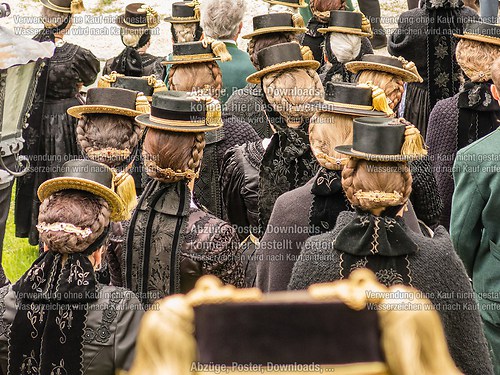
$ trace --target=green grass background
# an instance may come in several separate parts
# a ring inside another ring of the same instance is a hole
[[[15,188],[14,186],[7,225],[3,248],[2,263],[6,274],[10,281],[13,282],[17,281],[26,271],[31,265],[38,255],[38,248],[29,245],[27,238],[15,238],[14,213],[14,196]]]

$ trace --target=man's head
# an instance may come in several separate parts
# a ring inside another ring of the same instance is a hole
[[[242,27],[242,22],[246,8],[246,4],[245,0],[204,0],[201,6],[201,20],[200,24],[204,31],[205,36],[215,39],[236,39]]]
[[[492,63],[491,73],[493,84],[491,87],[492,94],[495,99],[496,100],[500,102],[500,58],[498,58]]]

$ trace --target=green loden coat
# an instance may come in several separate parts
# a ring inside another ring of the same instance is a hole
[[[500,130],[497,130],[458,151],[453,170],[455,189],[452,202],[450,233],[455,248],[463,262],[472,281],[484,326],[485,333],[493,352],[493,362],[495,366],[495,374],[500,375]]]

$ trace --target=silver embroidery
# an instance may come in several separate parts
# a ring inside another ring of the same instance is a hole
[[[79,260],[78,260],[73,264],[71,266],[70,272],[69,276],[68,281],[70,284],[74,280],[76,281],[78,286],[85,286],[89,285],[89,281],[85,279],[89,276],[89,272],[84,272],[83,268]]]
[[[62,336],[59,340],[61,344],[65,344],[67,339],[64,331],[67,327],[67,329],[71,329],[71,327],[73,319],[73,314],[72,310],[68,310],[59,308],[59,312],[58,317],[56,317],[55,321],[58,326]]]

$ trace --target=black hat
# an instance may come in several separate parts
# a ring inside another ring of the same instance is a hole
[[[49,9],[62,13],[67,13],[76,14],[80,13],[85,10],[84,7],[83,0],[40,0],[43,6]]]
[[[325,97],[324,102],[314,103],[310,106],[319,111],[329,112],[354,116],[389,116],[385,112],[374,108],[373,99],[375,92],[379,95],[383,94],[385,103],[387,103],[382,90],[377,91],[366,85],[358,85],[350,83],[336,83],[328,82],[325,87]]]
[[[377,161],[399,162],[412,160],[420,158],[427,153],[421,136],[417,129],[403,120],[371,117],[363,117],[354,119],[353,124],[353,144],[337,146],[335,150],[340,153],[361,159]]]
[[[195,0],[193,1],[176,2],[172,4],[172,12],[171,16],[164,19],[166,22],[175,23],[195,23],[200,22],[200,2]]]
[[[473,21],[465,25],[463,35],[458,34],[454,34],[455,37],[462,39],[466,39],[496,45],[500,45],[500,25],[496,25],[477,21]]]
[[[120,88],[90,88],[87,92],[86,104],[70,107],[66,112],[72,116],[78,118],[85,114],[113,114],[133,117],[145,113],[149,113],[149,104],[143,94],[139,92]]]
[[[281,32],[303,33],[307,31],[305,27],[303,17],[299,14],[293,15],[289,13],[271,13],[257,16],[253,18],[253,32],[241,37],[245,39],[250,39],[255,36],[266,34]]]
[[[277,71],[294,68],[311,68],[315,70],[320,67],[320,63],[314,60],[304,60],[300,45],[294,42],[290,42],[288,43],[283,43],[265,48],[258,52],[257,56],[260,70],[247,77],[247,82],[252,83],[259,83],[264,75]]]
[[[124,28],[131,29],[151,29],[159,25],[160,20],[158,13],[154,9],[148,5],[143,3],[134,3],[128,4],[125,8],[125,13],[117,17],[116,22],[119,26]]]
[[[173,51],[170,59],[162,62],[163,65],[176,64],[188,64],[220,60],[223,62],[230,61],[232,57],[223,42],[207,39],[201,41],[181,43],[173,43]]]
[[[54,193],[65,190],[80,190],[88,192],[103,198],[108,202],[111,212],[111,221],[122,221],[126,216],[125,205],[123,201],[114,191],[114,178],[113,171],[106,165],[86,159],[69,160],[63,164],[60,177],[55,178],[48,180],[41,184],[38,190],[39,201],[43,201]]]
[[[153,93],[167,90],[165,83],[161,80],[157,79],[154,75],[149,76],[137,77],[127,76],[114,72],[113,72],[108,75],[101,76],[98,82],[98,87],[103,88],[107,88],[111,87],[116,88],[121,88],[134,91],[141,92],[145,95],[148,100],[151,102]]]
[[[176,91],[163,91],[153,95],[151,114],[147,114],[136,117],[137,122],[145,126],[162,130],[177,132],[192,132],[196,133],[217,130],[222,126],[220,101],[207,96],[197,95],[197,93]]]
[[[402,78],[406,82],[423,82],[422,78],[419,74],[417,69],[414,63],[406,61],[404,58],[400,57],[387,56],[371,54],[364,54],[360,61],[352,61],[345,64],[346,69],[354,73],[356,73],[367,70],[385,72]]]
[[[321,33],[335,32],[362,36],[371,38],[372,34],[370,23],[363,13],[359,12],[336,10],[331,10],[328,27],[324,28],[320,28],[317,30]]]
[[[304,8],[308,7],[308,5],[305,0],[264,0],[264,2],[274,5],[281,5],[296,8]]]

